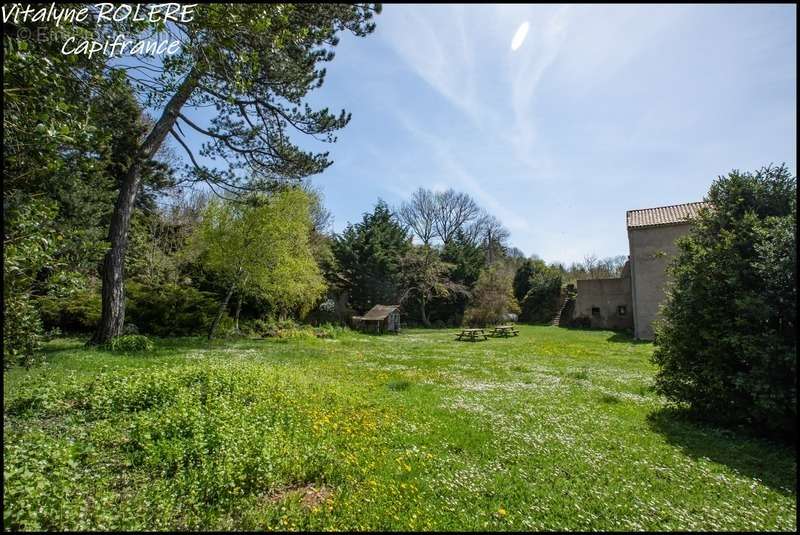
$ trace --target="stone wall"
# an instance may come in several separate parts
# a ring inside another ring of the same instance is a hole
[[[573,319],[588,318],[591,327],[618,330],[633,329],[633,316],[630,277],[621,278],[599,279],[577,280],[577,297],[572,315]]]
[[[653,340],[653,323],[659,316],[659,309],[665,298],[666,268],[677,252],[676,239],[689,231],[690,223],[654,227],[628,228],[632,288],[633,314],[635,329],[634,336],[639,339]]]

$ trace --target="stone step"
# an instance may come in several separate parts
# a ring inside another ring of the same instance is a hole
[[[554,317],[551,322],[551,326],[560,326],[560,319],[563,312],[569,301],[569,295],[565,296],[559,309],[557,313]]]

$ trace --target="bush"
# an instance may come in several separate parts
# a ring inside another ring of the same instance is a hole
[[[242,332],[251,334],[265,338],[294,339],[297,338],[317,338],[334,339],[347,330],[345,327],[332,325],[328,323],[315,327],[308,325],[302,325],[292,319],[270,320],[257,319],[242,324]]]
[[[132,335],[124,335],[115,337],[110,340],[107,345],[108,349],[117,352],[127,352],[148,351],[152,351],[154,348],[153,342],[145,336],[141,335]]]
[[[332,339],[336,339],[339,335],[345,332],[348,329],[337,325],[325,324],[318,327],[314,329],[315,336],[318,338]]]
[[[4,370],[16,364],[28,367],[35,364],[40,358],[39,350],[44,331],[39,314],[35,306],[27,295],[10,295],[4,303],[3,354]]]
[[[219,304],[213,295],[193,288],[170,283],[152,287],[147,287],[132,281],[126,287],[127,298],[126,319],[137,326],[140,332],[164,337],[175,336],[187,336],[206,332],[218,311]],[[226,315],[220,327],[221,332],[231,322]]]
[[[473,293],[473,299],[469,308],[465,311],[464,320],[469,325],[483,326],[500,322],[506,314],[519,312],[519,308],[513,294],[512,286],[513,274],[507,267],[497,263],[481,271]]]
[[[796,178],[791,176],[785,166],[765,168],[754,174],[734,172],[713,182],[707,198],[713,208],[700,214],[691,232],[678,242],[679,252],[670,268],[672,282],[663,313],[664,320],[656,328],[656,348],[652,359],[659,367],[656,379],[656,389],[672,400],[688,404],[700,416],[727,424],[743,425],[751,429],[796,440],[796,246],[794,230],[796,226]]]
[[[54,269],[55,265],[55,244],[58,238],[53,228],[53,223],[57,208],[54,204],[22,196],[18,193],[4,197],[3,298],[3,352],[4,370],[13,365],[31,366],[40,359],[40,344],[44,331],[39,311],[32,296],[41,288],[38,278],[44,268]]]
[[[272,319],[257,319],[247,323],[247,330],[258,336],[265,338],[310,338],[314,337],[314,330],[309,326],[303,326],[293,319],[289,318],[276,320]]]
[[[521,321],[532,323],[542,323],[549,322],[558,311],[561,303],[560,297],[561,293],[562,278],[560,272],[551,268],[546,268],[534,273],[530,278],[530,288],[521,303]]]
[[[64,296],[52,295],[41,297],[38,301],[44,326],[48,328],[57,328],[64,332],[82,333],[94,331],[100,319],[101,313],[101,296],[99,291],[87,289],[70,293]]]
[[[271,319],[256,319],[249,323],[249,327],[255,334],[264,338],[275,337],[283,338],[290,336],[290,333],[299,329],[301,325],[292,319],[281,319],[277,320]]]

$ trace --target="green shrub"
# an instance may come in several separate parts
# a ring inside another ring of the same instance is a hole
[[[140,332],[162,337],[191,335],[205,333],[218,311],[219,304],[213,295],[193,288],[170,283],[152,287],[148,287],[132,281],[126,287],[127,300],[126,319],[137,326]],[[230,324],[229,316],[225,315],[220,326],[222,333]]]
[[[44,268],[54,269],[57,263],[55,258],[56,244],[59,237],[54,230],[53,223],[57,208],[55,204],[17,193],[4,197],[3,298],[3,356],[4,370],[13,365],[31,366],[40,359],[40,344],[44,331],[39,311],[34,302],[33,296],[41,287],[39,275]]]
[[[519,312],[519,307],[513,293],[512,285],[514,273],[505,266],[496,263],[482,270],[472,293],[472,300],[464,315],[464,320],[468,325],[481,326],[493,324],[502,321],[507,314]]]
[[[108,349],[117,352],[153,351],[154,345],[150,339],[143,335],[122,335],[111,339],[108,344]]]
[[[50,295],[39,298],[38,301],[44,326],[48,328],[57,328],[64,332],[92,332],[96,328],[101,316],[101,296],[99,290],[86,289],[69,293],[65,296]]]
[[[796,438],[796,246],[794,230],[796,226],[796,179],[783,167],[767,167],[754,174],[734,172],[713,182],[707,198],[713,207],[700,214],[690,233],[678,242],[679,252],[670,268],[672,283],[663,313],[664,320],[656,329],[656,348],[652,360],[660,367],[655,381],[657,390],[672,400],[689,404],[697,415],[723,423],[739,425],[792,439]]]
[[[25,294],[12,295],[5,298],[4,307],[3,350],[3,361],[5,370],[13,365],[20,365],[28,367],[36,363],[40,356],[39,350],[41,341],[44,335],[44,331],[38,311],[31,299]]]
[[[258,336],[266,338],[292,339],[311,338],[335,338],[344,329],[327,324],[315,328],[308,325],[302,325],[292,319],[266,320],[257,319],[247,323],[247,330]]]
[[[548,268],[544,271],[539,271],[533,274],[530,279],[530,287],[521,304],[520,320],[531,323],[540,323],[549,322],[558,311],[561,301],[560,297],[562,281],[561,274],[556,270]]]
[[[335,339],[347,330],[347,328],[336,325],[324,324],[314,329],[316,338]]]

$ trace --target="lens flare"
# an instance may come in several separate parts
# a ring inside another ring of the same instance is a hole
[[[521,47],[525,40],[529,29],[529,22],[525,20],[519,27],[513,37],[511,44],[511,50],[515,51]]]

